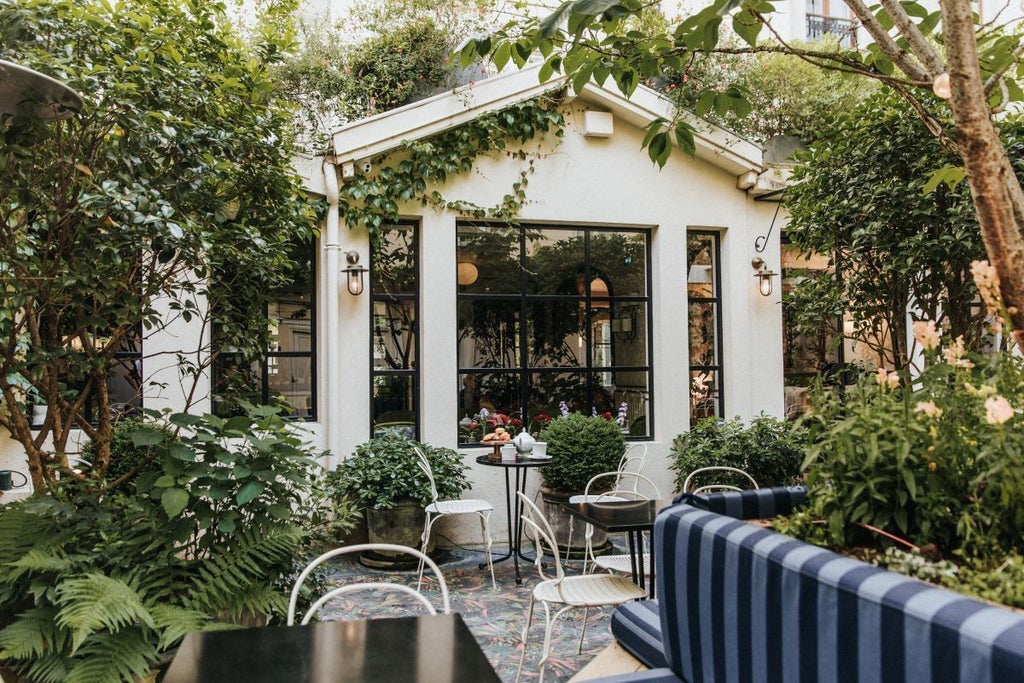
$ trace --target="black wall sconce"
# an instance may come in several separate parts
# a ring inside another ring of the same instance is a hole
[[[636,323],[637,309],[638,305],[625,305],[620,308],[611,322],[612,333],[617,338],[627,341],[631,341],[635,339],[637,335]]]
[[[761,257],[757,256],[752,259],[751,264],[756,271],[755,276],[759,278],[759,289],[761,294],[766,297],[771,295],[773,290],[773,285],[772,278],[778,274],[769,269],[765,261]]]
[[[354,296],[358,296],[364,291],[364,274],[369,270],[365,267],[359,265],[359,256],[358,252],[354,250],[346,251],[345,257],[347,265],[341,272],[347,274],[347,288],[350,294]]]

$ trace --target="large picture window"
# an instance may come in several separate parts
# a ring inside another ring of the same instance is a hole
[[[270,292],[266,310],[268,329],[268,346],[262,358],[247,363],[229,348],[220,348],[214,368],[214,397],[242,399],[258,404],[282,406],[286,416],[298,419],[316,419],[316,351],[315,266],[316,260],[315,239],[294,244],[292,258],[296,264],[286,285]],[[215,400],[214,410],[217,415],[228,415],[236,410],[231,403]]]
[[[687,277],[691,424],[706,417],[723,417],[721,346],[721,294],[719,248],[719,236],[716,232],[690,231],[687,237]]]
[[[371,325],[372,362],[371,375],[371,434],[377,434],[386,428],[397,429],[413,438],[418,438],[418,314],[419,294],[417,226],[412,224],[399,224],[387,227],[372,252],[371,277],[372,318]]]
[[[495,425],[505,423],[517,430],[521,425],[538,432],[547,417],[558,415],[562,401],[572,411],[618,419],[631,437],[648,437],[651,433],[651,369],[649,359],[649,232],[642,230],[582,228],[555,226],[515,226],[469,223],[459,225],[457,238],[459,407],[459,444],[477,443]],[[483,409],[490,417],[481,419]]]

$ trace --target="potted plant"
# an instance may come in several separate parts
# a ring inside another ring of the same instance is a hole
[[[418,547],[425,519],[424,507],[433,500],[428,478],[418,465],[414,448],[419,447],[426,455],[431,464],[439,497],[443,499],[457,499],[470,485],[465,473],[465,465],[456,451],[417,442],[397,430],[387,429],[377,436],[357,446],[352,455],[336,468],[339,491],[364,509],[369,541],[389,543]],[[363,554],[360,561],[369,566],[397,566],[391,559],[375,554]],[[409,562],[407,557],[399,556],[400,562]]]
[[[584,525],[575,525],[570,538],[568,515],[560,506],[573,495],[583,493],[589,480],[597,474],[616,470],[625,449],[625,443],[621,428],[614,420],[603,416],[588,416],[572,413],[566,413],[549,422],[540,433],[539,440],[547,443],[547,452],[552,458],[549,464],[540,468],[544,511],[555,532],[557,541],[567,540],[567,550],[585,548]],[[595,549],[605,543],[605,538],[595,535],[593,542]]]

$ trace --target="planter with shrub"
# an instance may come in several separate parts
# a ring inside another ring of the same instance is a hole
[[[462,457],[452,449],[432,446],[415,441],[396,430],[389,429],[359,446],[336,470],[337,493],[365,509],[369,542],[394,543],[418,548],[425,519],[424,507],[432,501],[429,479],[419,467],[414,447],[419,447],[426,455],[431,464],[439,497],[443,499],[455,499],[470,486]],[[368,566],[396,568],[413,561],[407,556],[385,556],[378,553],[363,553],[360,560]]]
[[[699,468],[715,466],[733,467],[748,472],[761,487],[792,485],[799,482],[807,442],[804,430],[778,419],[762,415],[754,418],[748,426],[738,418],[727,421],[711,418],[702,420],[694,425],[689,432],[677,436],[672,445],[671,468],[676,474],[675,481],[677,490],[682,490],[682,485],[689,474]],[[715,472],[696,484],[726,484],[746,488],[751,486],[747,479],[735,474]]]
[[[540,469],[542,481],[543,510],[552,527],[558,543],[567,542],[566,551],[571,552],[585,548],[584,524],[574,524],[571,538],[569,532],[569,515],[561,506],[570,496],[583,493],[589,480],[597,474],[616,470],[625,449],[625,443],[621,428],[616,422],[601,416],[588,416],[571,413],[552,419],[541,432],[538,440],[547,443],[547,452],[551,457],[551,462]],[[595,528],[592,542],[596,550],[605,544],[607,535]]]

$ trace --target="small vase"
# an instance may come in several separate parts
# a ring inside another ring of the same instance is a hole
[[[520,453],[530,453],[533,449],[535,440],[525,428],[512,440],[517,450]]]

